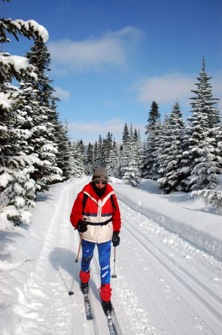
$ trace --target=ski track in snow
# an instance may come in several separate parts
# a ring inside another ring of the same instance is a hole
[[[222,274],[221,263],[211,256],[199,250],[175,234],[168,231],[145,216],[135,211],[121,201],[120,203],[122,218],[121,245],[116,249],[117,255],[115,266],[117,278],[112,278],[113,295],[112,300],[122,335],[200,335],[220,335],[222,327],[222,292],[221,288],[222,280]],[[79,237],[72,227],[69,221],[69,216],[74,199],[83,186],[82,180],[74,190],[72,183],[67,183],[60,196],[46,234],[43,247],[24,286],[24,291],[18,290],[18,303],[14,310],[18,319],[13,335],[105,335],[109,333],[105,317],[100,303],[98,289],[100,285],[99,270],[96,248],[91,267],[90,296],[93,312],[94,320],[86,321],[82,294],[79,288],[79,262],[75,263],[76,254],[78,247]],[[114,264],[112,255],[111,263],[113,271]],[[67,294],[72,289],[75,295]]]
[[[132,300],[134,299],[135,305],[131,304],[131,308],[129,308],[129,299],[125,298],[125,302],[128,306],[129,314],[134,315],[134,323],[138,323],[144,329],[137,329],[137,334],[219,334],[221,331],[222,312],[221,307],[222,299],[221,284],[218,285],[221,277],[221,263],[216,260],[212,257],[198,250],[188,243],[172,233],[121,203],[121,210],[123,218],[123,238],[121,243],[124,244],[124,248],[120,249],[119,263],[124,260],[121,265],[123,273],[128,273],[125,282],[125,291],[127,287]],[[127,254],[132,254],[132,248],[135,259],[128,259]],[[143,317],[138,317],[138,310],[143,313]],[[121,294],[121,287],[118,292]],[[208,324],[203,321],[207,320]],[[144,320],[143,324],[140,320]]]

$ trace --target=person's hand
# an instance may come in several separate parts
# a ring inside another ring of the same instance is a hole
[[[77,230],[81,233],[82,233],[86,232],[88,228],[87,227],[87,223],[81,220],[79,220],[77,226]]]
[[[112,240],[113,246],[116,247],[120,244],[120,239],[119,232],[118,231],[114,231],[113,233]]]

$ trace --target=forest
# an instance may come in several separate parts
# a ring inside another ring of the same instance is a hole
[[[200,71],[196,79],[195,90],[191,90],[190,105],[190,117],[184,121],[179,103],[175,102],[171,111],[162,122],[157,101],[153,101],[148,111],[147,123],[144,127],[146,140],[142,142],[140,133],[132,124],[124,126],[121,143],[117,143],[109,131],[105,139],[98,134],[98,140],[94,143],[84,143],[84,138],[74,142],[69,138],[68,125],[60,122],[58,108],[59,100],[53,87],[53,80],[49,77],[50,65],[50,54],[47,48],[48,31],[32,19],[28,21],[6,19],[2,18],[0,22],[0,41],[2,48],[0,55],[0,219],[4,224],[5,229],[11,229],[18,224],[30,222],[30,208],[35,206],[37,194],[46,191],[51,184],[65,181],[73,177],[79,177],[85,174],[90,175],[96,166],[104,166],[109,170],[109,175],[120,179],[133,187],[137,186],[142,178],[155,180],[164,194],[168,194],[172,192],[190,192],[192,196],[202,197],[220,210],[222,206],[222,194],[215,189],[222,173],[222,129],[221,116],[218,106],[218,99],[213,97],[211,79],[206,70],[206,62],[203,57]],[[10,35],[19,41],[20,36],[32,40],[33,44],[24,56],[12,56],[7,51],[7,45],[10,41]]]

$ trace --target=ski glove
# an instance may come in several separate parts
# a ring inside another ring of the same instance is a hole
[[[86,222],[82,221],[83,220],[79,220],[77,226],[77,230],[81,233],[82,233],[86,232],[88,228],[87,229],[87,225]]]
[[[112,240],[113,246],[116,247],[120,244],[120,239],[119,232],[118,231],[114,231],[113,233]]]

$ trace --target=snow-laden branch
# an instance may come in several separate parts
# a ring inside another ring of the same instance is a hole
[[[35,80],[37,80],[37,74],[34,72],[36,68],[32,65],[30,65],[28,60],[26,57],[13,55],[9,56],[5,56],[2,54],[0,54],[0,77],[4,78],[5,81],[11,80],[14,77],[18,79],[27,77],[27,76],[31,77]]]
[[[33,20],[29,20],[25,21],[21,19],[14,20],[8,19],[1,19],[0,22],[0,34],[2,41],[6,41],[7,39],[6,33],[8,32],[11,33],[18,41],[18,34],[22,35],[28,38],[33,38],[34,40],[39,39],[40,39],[45,43],[46,43],[49,37],[48,32],[44,27]]]
[[[5,110],[7,110],[7,111],[11,109],[11,106],[14,100],[11,100],[10,98],[10,94],[8,93],[0,92],[0,107]],[[2,128],[6,128],[4,127],[2,127]],[[0,132],[1,130],[1,129],[0,127]]]
[[[204,189],[202,190],[200,190],[191,192],[191,197],[202,198],[203,198],[206,204],[211,204],[214,208],[215,206],[217,210],[220,214],[222,211],[222,192],[218,190]]]

